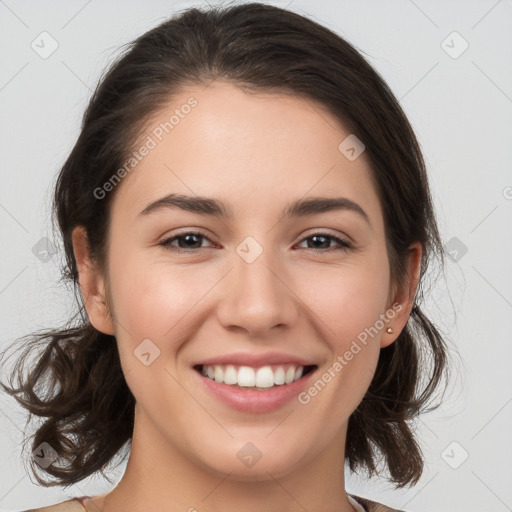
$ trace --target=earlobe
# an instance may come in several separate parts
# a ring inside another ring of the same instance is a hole
[[[99,331],[105,334],[114,335],[115,333],[113,321],[107,306],[107,300],[105,282],[104,277],[94,263],[91,258],[87,234],[84,226],[77,226],[72,233],[72,237],[73,249],[78,272],[79,283],[84,305],[88,315],[90,323]]]
[[[380,346],[382,348],[388,346],[396,340],[406,325],[414,305],[414,301],[420,277],[422,253],[422,246],[420,242],[414,242],[409,247],[409,251],[408,258],[406,262],[407,275],[405,284],[400,287],[396,287],[390,303],[388,307],[388,311],[394,311],[393,317],[389,322],[386,329],[383,329]]]

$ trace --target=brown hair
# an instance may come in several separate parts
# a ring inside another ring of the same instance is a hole
[[[351,44],[321,25],[298,14],[270,5],[251,3],[226,7],[185,10],[136,39],[113,63],[96,88],[85,113],[80,134],[56,181],[53,210],[61,232],[66,260],[62,277],[73,284],[79,311],[62,329],[38,332],[21,339],[26,348],[12,372],[9,388],[1,384],[30,414],[45,418],[31,438],[33,450],[46,441],[60,456],[54,463],[42,469],[32,458],[31,467],[41,485],[71,485],[104,468],[132,437],[135,401],[122,372],[115,337],[96,331],[84,313],[71,237],[72,229],[84,225],[94,260],[103,270],[112,192],[101,200],[93,193],[114,175],[134,148],[142,126],[188,84],[206,84],[217,78],[227,80],[247,91],[287,93],[320,102],[364,143],[383,210],[392,282],[405,282],[404,259],[411,241],[419,241],[423,248],[420,278],[415,307],[405,328],[394,343],[381,350],[376,372],[364,398],[349,419],[345,456],[352,471],[365,467],[370,476],[377,472],[375,462],[379,451],[384,457],[396,487],[416,484],[423,471],[423,455],[409,424],[425,409],[448,368],[446,343],[438,330],[421,311],[424,277],[430,261],[436,257],[444,264],[443,251],[432,204],[423,157],[410,123],[386,83]],[[40,341],[44,349],[25,379],[21,368]],[[38,470],[57,479],[49,483],[38,476]],[[39,387],[45,391],[43,396],[35,394]],[[18,386],[13,388],[13,376],[18,378]],[[432,371],[428,376],[426,365],[430,362]],[[427,384],[419,390],[422,377]]]

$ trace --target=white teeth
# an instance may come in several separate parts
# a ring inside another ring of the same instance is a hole
[[[274,381],[274,374],[270,366],[264,366],[266,367],[259,368],[256,373],[256,387],[268,388],[274,386],[275,382]]]
[[[237,368],[233,365],[209,365],[201,367],[202,374],[217,382],[244,387],[253,387],[265,389],[271,388],[277,385],[289,384],[300,379],[303,375],[304,367],[302,366],[289,365],[274,367],[268,365],[255,369],[248,366],[241,366]]]
[[[274,376],[274,383],[277,385],[281,385],[285,383],[285,374],[284,370],[282,366],[281,366],[275,371]]]
[[[289,383],[293,382],[295,373],[295,368],[292,366],[288,368],[288,369],[285,376],[285,384],[289,384]]]
[[[251,367],[243,366],[239,368],[237,381],[238,385],[248,387],[254,387],[256,378],[255,377],[255,372]]]
[[[238,379],[238,375],[236,370],[234,366],[232,365],[228,365],[224,373],[224,383],[230,385],[237,384]]]

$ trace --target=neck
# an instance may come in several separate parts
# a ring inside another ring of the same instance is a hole
[[[180,510],[190,512],[238,512],[242,510],[263,510],[271,512],[316,512],[355,512],[349,502],[344,487],[344,451],[346,428],[336,438],[335,443],[328,444],[314,459],[299,462],[292,468],[284,464],[282,468],[265,466],[264,456],[244,475],[236,474],[237,466],[229,473],[220,473],[202,463],[189,453],[182,453],[179,446],[172,446],[137,413],[130,455],[126,470],[120,482],[111,492],[94,500],[88,509],[112,512],[120,510],[124,512]]]

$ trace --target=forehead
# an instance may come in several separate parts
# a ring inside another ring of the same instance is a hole
[[[291,95],[268,93],[248,93],[228,82],[216,81],[207,86],[191,85],[175,96],[147,122],[133,150],[139,155],[136,163],[120,182],[114,201],[114,209],[122,208],[128,216],[135,217],[149,202],[172,192],[220,198],[233,206],[233,210],[241,215],[277,211],[283,204],[305,196],[344,196],[364,203],[370,216],[380,217],[380,206],[373,183],[370,164],[364,152],[352,162],[340,151],[339,146],[350,134],[334,115],[318,102]]]

